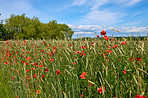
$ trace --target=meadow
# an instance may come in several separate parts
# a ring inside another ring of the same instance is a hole
[[[112,37],[107,37],[105,34],[104,37],[95,36],[97,37],[93,39],[81,38],[77,40],[73,39],[55,40],[8,40],[0,43],[0,61],[1,59],[0,68],[0,74],[1,96],[5,98],[68,98],[125,98],[148,98],[148,37],[146,37],[142,40],[138,37],[133,40],[132,37],[126,38],[123,37],[119,39]]]

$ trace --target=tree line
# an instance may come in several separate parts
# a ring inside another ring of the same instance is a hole
[[[30,17],[25,16],[25,14],[20,15],[16,15],[12,14],[9,19],[7,19],[5,20],[5,24],[3,24],[3,21],[1,21],[0,26],[0,38],[1,40],[14,39],[45,39],[58,39],[71,38],[74,32],[68,25],[64,24],[60,24],[55,20],[53,20],[48,23],[43,23],[39,21],[38,17],[28,18]]]

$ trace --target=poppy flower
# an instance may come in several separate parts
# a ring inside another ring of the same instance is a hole
[[[141,57],[137,57],[136,60],[137,61],[141,61],[142,60]]]
[[[35,74],[32,76],[35,78],[38,76]]]
[[[14,77],[10,77],[13,79],[14,81]]]
[[[86,79],[85,76],[85,75],[88,73],[84,72],[80,75],[81,79]]]
[[[57,70],[56,68],[56,74],[59,75],[61,74],[60,70]]]
[[[99,35],[97,35],[97,38],[99,38]]]
[[[100,93],[103,93],[101,92],[105,91],[105,87],[104,86],[102,91],[102,87],[101,87],[96,90]]]
[[[126,70],[124,70],[123,73],[126,74]]]
[[[121,45],[126,44],[127,46],[127,42],[125,41],[124,40],[121,44]]]
[[[81,74],[85,76],[85,75],[88,73],[84,72]]]
[[[48,72],[49,71],[48,67],[46,70],[45,68],[45,72]]]
[[[111,48],[117,48],[119,46],[115,45]]]
[[[135,58],[130,58],[129,61],[133,61],[134,59]]]
[[[37,94],[40,93],[40,90],[37,90],[36,92]]]
[[[102,29],[101,35],[105,35],[107,33],[103,30]]]
[[[86,75],[80,75],[81,79],[86,79],[85,76]]]
[[[116,40],[114,39],[110,40],[112,41]]]
[[[78,63],[74,62],[73,65],[76,65]]]
[[[135,98],[147,98],[147,97],[143,95],[144,96],[140,95],[136,95]]]
[[[110,39],[106,36],[108,35],[104,35],[104,37],[103,38],[107,40],[108,40]]]
[[[83,52],[85,51],[83,50],[81,55],[79,56],[87,55]]]
[[[83,94],[81,94],[81,97],[83,98]]]
[[[46,77],[44,76],[46,75],[42,75],[42,78]]]
[[[29,72],[29,69],[27,69],[26,72]]]

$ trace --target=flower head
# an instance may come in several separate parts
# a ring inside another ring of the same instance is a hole
[[[107,33],[103,30],[102,29],[101,35],[105,35]]]

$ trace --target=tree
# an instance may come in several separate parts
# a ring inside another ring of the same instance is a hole
[[[3,20],[1,20],[0,23],[0,40],[5,40],[7,38],[5,37],[7,34],[6,28],[5,30],[3,23]],[[1,15],[1,14],[0,13],[0,15]]]
[[[67,38],[71,38],[73,33],[74,33],[71,28],[70,28],[65,24],[58,24],[56,20],[53,20],[48,23],[49,24],[41,23],[37,17],[33,17],[32,19],[25,16],[25,14],[19,15],[21,16],[12,14],[9,19],[6,20],[5,23],[6,21],[5,27],[8,32],[9,38],[14,39],[12,38],[25,39],[32,39],[30,38],[37,39],[63,39],[65,35]]]

